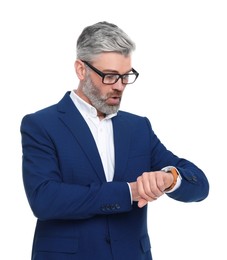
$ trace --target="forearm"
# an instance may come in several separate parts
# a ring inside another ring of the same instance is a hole
[[[71,184],[61,183],[50,181],[44,183],[38,187],[39,188],[27,196],[35,216],[41,220],[62,219],[80,219],[89,218],[99,214],[115,214],[130,211],[131,209],[131,200],[127,183],[123,182],[110,182],[101,184],[92,184],[88,186],[84,186]]]

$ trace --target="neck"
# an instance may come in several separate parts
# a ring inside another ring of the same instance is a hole
[[[98,111],[97,110],[97,115],[100,120],[100,121],[105,118],[106,115]]]
[[[79,88],[73,91],[82,99],[89,104],[92,105],[89,99],[84,95],[82,91],[79,89]],[[100,121],[106,117],[106,114],[105,114],[101,112],[96,109],[97,111],[97,115],[100,120]]]

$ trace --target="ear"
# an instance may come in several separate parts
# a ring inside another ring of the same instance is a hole
[[[74,64],[75,71],[79,80],[84,80],[85,78],[86,73],[85,64],[80,60],[76,60]]]

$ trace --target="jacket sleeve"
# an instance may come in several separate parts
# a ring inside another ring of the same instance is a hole
[[[152,164],[152,170],[160,170],[167,166],[172,166],[176,167],[180,174],[182,178],[180,187],[171,193],[167,193],[168,196],[176,200],[184,202],[198,202],[204,200],[208,196],[209,190],[209,183],[207,178],[203,171],[196,165],[190,161],[186,159],[178,157],[172,152],[167,149],[161,142],[153,131],[151,127],[150,123],[147,118],[147,124],[150,129],[151,135],[150,139],[151,139],[150,143],[152,143],[152,151],[151,155],[152,161],[151,166]]]
[[[23,155],[22,164],[23,180],[26,194],[31,208],[35,216],[41,220],[58,219],[80,219],[89,218],[95,215],[102,214],[113,214],[130,211],[132,208],[129,188],[127,182],[92,182],[88,185],[80,185],[63,181],[60,170],[57,152],[55,148],[54,142],[49,135],[43,125],[43,121],[41,121],[35,116],[29,115],[24,117],[21,124],[22,148]]]

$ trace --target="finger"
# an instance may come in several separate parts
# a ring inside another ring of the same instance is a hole
[[[150,191],[151,193],[147,195],[149,195],[154,194],[152,195],[156,198],[160,197],[163,193],[161,189],[159,187],[159,179],[156,175],[154,176],[155,178],[150,179],[149,186],[150,184]]]
[[[146,186],[146,182],[150,183],[147,181],[145,181],[143,177],[141,176],[140,175],[137,179],[137,186],[138,192],[141,198],[142,198],[148,201],[151,201],[156,199],[155,195],[150,193],[151,195],[151,196],[147,194],[148,192],[149,191],[145,191],[144,186],[145,184]]]
[[[165,185],[163,173],[159,174],[157,176],[157,186],[161,194],[160,193],[160,197],[163,193],[165,189]]]
[[[157,181],[159,174],[158,176],[158,172],[146,172],[142,174],[142,178],[144,190],[146,194],[150,197],[154,199],[161,196],[162,194],[162,190],[159,189]]]
[[[139,199],[138,203],[138,207],[141,208],[148,204],[148,201],[144,199],[140,198],[142,199]]]

